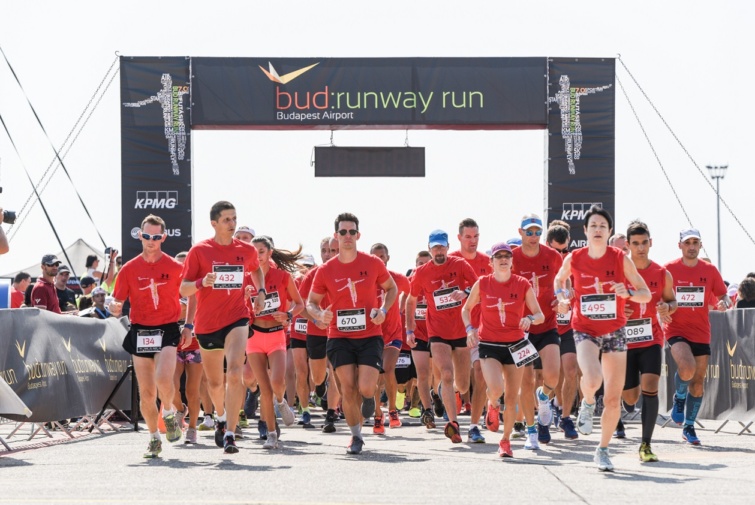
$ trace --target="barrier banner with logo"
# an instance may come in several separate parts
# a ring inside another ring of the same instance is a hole
[[[585,246],[583,226],[584,215],[594,203],[615,215],[615,60],[596,58],[550,58],[548,62],[548,184],[548,221],[559,219],[571,224],[571,238],[570,249]]]
[[[121,57],[120,64],[121,83],[122,211],[122,251],[125,262],[140,253],[139,228],[144,217],[150,214],[158,215],[166,221],[168,239],[162,247],[165,252],[172,255],[191,247],[191,205],[190,82],[190,59],[182,57],[162,58]]]
[[[0,375],[32,413],[31,417],[0,411],[3,417],[18,421],[45,422],[97,414],[131,362],[131,357],[121,346],[127,331],[122,321],[114,318],[103,320],[61,315],[38,309],[0,309]],[[131,403],[130,376],[121,387],[112,402],[120,408],[129,410]]]
[[[755,420],[755,309],[735,309],[724,312],[710,312],[711,330],[711,354],[704,383],[704,393],[702,405],[698,417],[702,419],[728,420],[746,422]],[[661,406],[665,405],[667,411],[671,409],[675,389],[674,378],[677,368],[669,349],[665,349],[665,363],[659,393]]]

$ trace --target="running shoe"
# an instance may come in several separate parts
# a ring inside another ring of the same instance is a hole
[[[195,428],[188,428],[186,432],[185,437],[184,443],[187,444],[196,444],[197,442],[197,429]]]
[[[645,443],[643,442],[640,447],[639,451],[639,455],[640,461],[647,463],[648,462],[659,462],[658,457],[652,452],[651,447],[649,443]]]
[[[382,416],[380,417],[374,417],[373,432],[375,434],[385,434],[384,419]]]
[[[263,449],[267,449],[269,450],[282,448],[280,442],[278,441],[278,437],[276,433],[270,433],[267,439],[263,445]]]
[[[168,441],[172,443],[180,440],[182,433],[181,429],[176,418],[175,414],[171,413],[163,417],[163,419],[166,429],[166,437]]]
[[[692,445],[701,445],[700,439],[696,435],[695,429],[693,425],[689,425],[685,424],[682,432],[682,436],[685,441]]]
[[[422,411],[417,407],[414,407],[409,409],[408,414],[410,418],[418,418],[422,415]]]
[[[500,405],[494,405],[489,402],[485,419],[486,428],[490,431],[497,432],[500,426]]]
[[[439,384],[438,388],[438,392],[432,392],[433,407],[434,411],[435,417],[443,417],[445,411],[445,407],[442,399],[440,395],[441,385]]]
[[[626,401],[622,400],[622,404],[624,409],[627,413],[633,413],[636,409],[636,405],[634,404],[628,404]]]
[[[216,424],[214,437],[216,445],[221,448],[224,447],[224,438],[226,431],[226,421],[217,421]]]
[[[244,410],[240,410],[239,417],[238,426],[242,428],[248,428],[249,426],[248,419]]]
[[[607,472],[611,472],[615,469],[609,457],[608,448],[597,448],[594,457],[594,462],[598,467],[599,471]]]
[[[678,397],[675,393],[673,399],[673,404],[671,412],[671,417],[673,421],[678,425],[682,425],[684,421],[685,417],[685,403],[686,397],[682,398]]]
[[[557,406],[555,403],[555,398],[553,398],[550,403],[551,403],[551,408],[553,420],[553,425],[555,429],[559,428],[562,415],[562,411],[561,407]]]
[[[337,416],[334,410],[330,409],[331,410],[327,410],[325,418],[325,424],[323,425],[322,432],[325,433],[334,433],[336,430],[335,423],[337,420]]]
[[[153,438],[151,438],[148,447],[147,451],[143,457],[147,459],[157,458],[162,449],[161,440]]]
[[[540,443],[547,444],[551,441],[551,437],[549,429],[549,425],[543,425],[538,420],[537,424],[538,440]]]
[[[578,439],[578,433],[575,428],[573,420],[569,417],[561,417],[560,428],[563,430],[565,438],[573,440]]]
[[[176,416],[177,421],[182,431],[186,429],[188,425],[187,426],[186,418],[188,415],[188,407],[183,403],[183,410],[177,411]]]
[[[443,416],[442,415],[444,421],[449,422],[450,420],[448,416],[448,412],[446,411],[444,411]]]
[[[259,439],[266,440],[268,437],[268,429],[267,424],[265,421],[259,420],[258,423]]]
[[[375,414],[375,402],[374,397],[363,397],[361,408],[361,414],[364,419],[368,419]]]
[[[594,415],[595,415],[599,417],[603,414],[604,406],[603,395],[597,395],[596,397],[596,401],[594,409]]]
[[[197,427],[198,431],[210,431],[214,429],[214,423],[213,419],[211,415],[205,415],[204,421]]]
[[[311,424],[311,413],[308,411],[303,411],[300,418],[299,424],[302,425],[306,426]]]
[[[626,437],[625,427],[622,420],[620,418],[619,420],[616,429],[614,433],[613,437],[619,439],[625,439]]]
[[[317,385],[315,388],[315,393],[317,397],[321,398],[325,397],[326,394],[328,389],[328,374],[326,371],[326,377],[321,384]]]
[[[513,453],[511,447],[510,440],[501,440],[499,443],[498,455],[502,458],[513,458]]]
[[[538,387],[536,392],[536,396],[538,401],[538,422],[542,425],[548,426],[552,423],[553,415],[551,408],[550,399],[544,392],[542,387]]]
[[[467,416],[471,416],[471,404],[467,402],[468,403],[464,403],[464,406],[462,412],[459,414],[462,415]]]
[[[223,447],[224,449],[224,453],[229,454],[235,454],[239,452],[239,450],[236,445],[234,437],[229,434],[224,437],[224,443]]]
[[[397,428],[402,426],[402,421],[400,420],[399,413],[397,410],[392,410],[394,411],[389,411],[389,427],[392,428]]]
[[[525,439],[524,449],[529,450],[539,450],[540,448],[538,440],[538,435],[537,431],[531,432],[528,431],[526,441]]]
[[[361,453],[364,445],[363,439],[357,436],[352,436],[348,447],[347,448],[347,454],[352,454],[356,455]]]
[[[328,408],[328,404],[327,397],[323,397],[321,398],[320,399],[320,406],[322,410],[326,411],[330,410]]]
[[[284,398],[279,402],[275,401],[275,405],[280,412],[280,416],[286,426],[290,426],[294,424],[295,420],[295,416],[293,410],[289,406],[286,399]]]
[[[467,443],[485,443],[485,438],[481,434],[479,427],[475,426],[468,429],[468,436]]]
[[[512,438],[522,438],[526,436],[526,428],[524,423],[522,422],[515,422],[513,427],[513,431]]]
[[[580,406],[577,421],[577,428],[580,433],[584,435],[589,435],[592,433],[593,425],[593,417],[595,410],[595,405],[588,405],[583,398]]]
[[[424,410],[421,417],[421,421],[424,426],[428,429],[434,429],[436,426],[434,419],[433,411],[429,408]]]
[[[234,430],[234,433],[237,438],[243,438],[243,433],[241,428],[238,424]]]
[[[463,403],[461,395],[461,393],[457,391],[455,394],[456,400],[456,410],[457,416],[461,414],[462,412]]]
[[[452,421],[446,424],[444,431],[445,436],[450,439],[454,443],[461,443],[462,439],[458,422]]]

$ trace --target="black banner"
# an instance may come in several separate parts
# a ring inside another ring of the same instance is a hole
[[[425,177],[425,147],[353,147],[315,146],[315,177]]]
[[[84,416],[98,413],[131,362],[131,357],[121,346],[127,331],[122,322],[114,318],[103,320],[61,315],[38,309],[3,309],[0,313],[0,375],[33,413],[30,418],[3,413],[3,417],[18,421],[45,422]],[[129,409],[131,404],[131,382],[129,377],[121,387],[113,402],[118,408]]]
[[[710,313],[711,329],[711,354],[705,379],[703,401],[698,417],[702,419],[728,420],[744,422],[755,420],[755,309],[734,309],[722,313],[715,311]],[[674,378],[677,368],[671,355],[670,349],[666,349],[659,394],[661,405],[665,405],[667,411],[671,409],[675,389]]]
[[[192,58],[192,128],[243,129],[345,128],[455,128],[508,129],[544,128],[547,121],[545,106],[546,92],[546,58]]]
[[[173,255],[191,247],[192,208],[190,144],[190,60],[186,58],[143,58],[121,57],[122,199],[122,243],[124,262],[140,253],[139,228],[143,218],[149,214],[158,215],[166,221],[168,238],[163,247],[164,252]]]
[[[549,160],[548,221],[559,219],[571,224],[571,248],[581,247],[585,245],[583,226],[584,215],[593,204],[601,206],[615,216],[615,59],[568,58],[553,58],[548,60],[548,102]]]

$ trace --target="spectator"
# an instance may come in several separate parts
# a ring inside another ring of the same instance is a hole
[[[96,286],[96,280],[92,277],[88,276],[84,276],[80,281],[80,285],[82,290],[82,295],[78,299],[78,307],[80,311],[89,308],[93,306],[93,302],[91,294]]]
[[[735,308],[755,308],[755,277],[749,277],[749,276],[740,282],[738,289],[738,300]]]
[[[92,297],[94,304],[94,311],[91,313],[90,317],[101,319],[106,319],[112,315],[105,305],[106,295],[106,291],[100,287],[96,287],[92,292]]]
[[[31,275],[26,272],[20,272],[15,277],[11,289],[11,308],[20,308],[25,306],[25,293],[31,282]]]
[[[99,258],[95,255],[88,255],[86,261],[86,267],[87,271],[85,275],[95,278],[100,286],[103,280],[103,272],[97,270],[99,266]],[[118,253],[116,250],[112,250],[109,256],[109,264],[107,270],[107,276],[104,283],[112,287],[115,274],[115,259]]]
[[[5,254],[9,251],[9,244],[6,235],[1,225],[0,228],[0,255]],[[0,208],[0,223],[2,223],[4,216],[4,212],[2,208]]]
[[[41,267],[42,274],[37,280],[32,290],[30,300],[31,306],[60,314],[61,312],[54,282],[58,272],[58,267],[61,262],[55,255],[50,254],[42,256]]]
[[[58,272],[55,278],[55,286],[61,312],[66,313],[77,311],[76,298],[74,291],[67,287],[67,284],[71,273],[69,268],[65,264],[58,267]]]

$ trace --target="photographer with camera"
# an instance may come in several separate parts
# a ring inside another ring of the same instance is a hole
[[[99,263],[99,258],[95,254],[87,256],[86,263],[86,275],[95,278],[99,286],[105,287],[104,284],[111,288],[115,274],[115,259],[118,255],[118,251],[109,247],[105,251],[105,257],[110,261],[106,269],[105,267],[105,273],[97,270]]]

